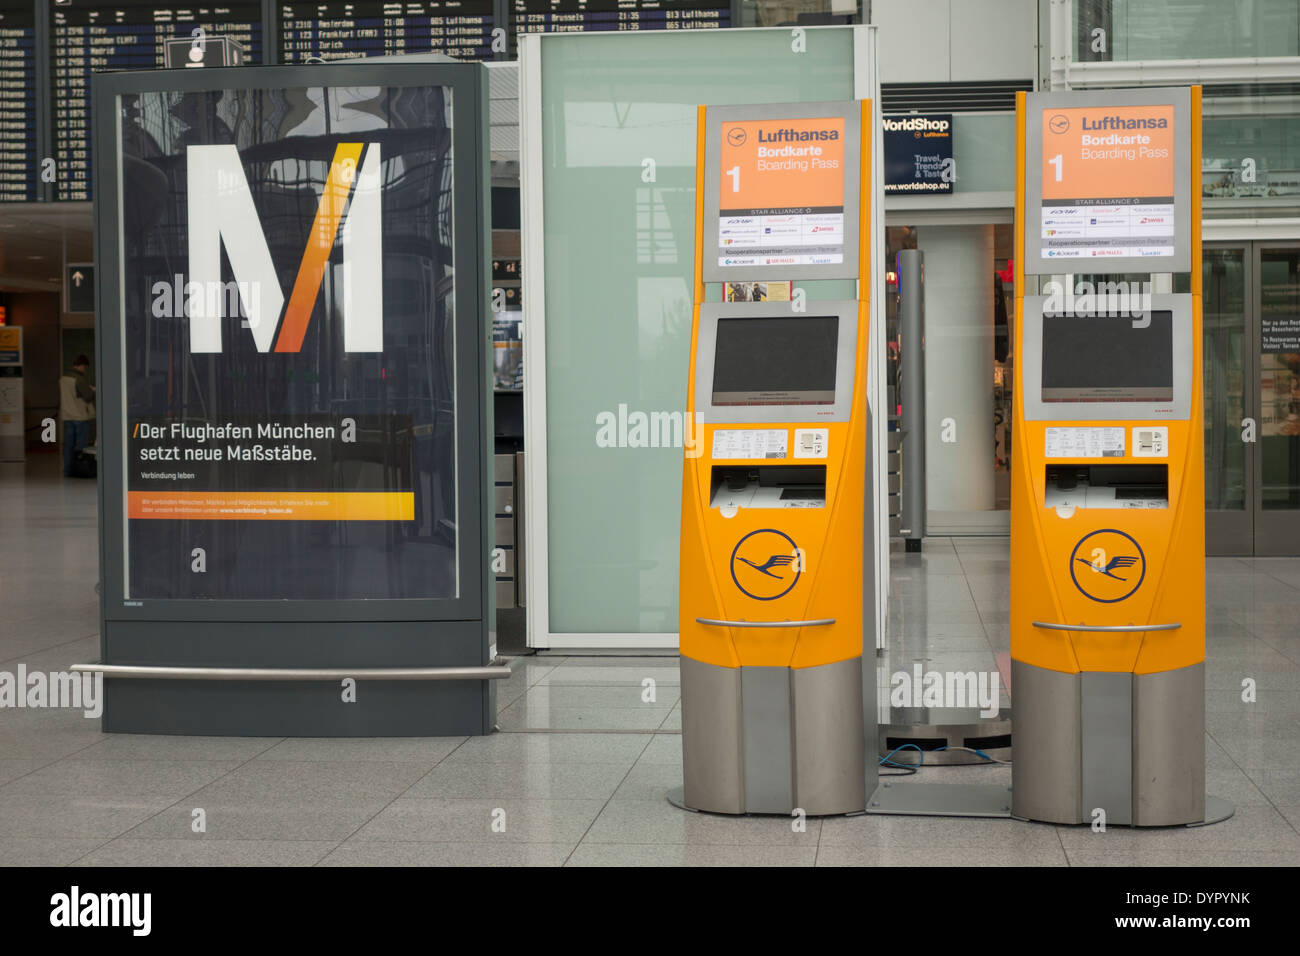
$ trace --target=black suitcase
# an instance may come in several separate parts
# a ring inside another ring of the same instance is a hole
[[[97,456],[79,451],[74,454],[72,465],[72,476],[78,478],[93,479],[97,478]]]

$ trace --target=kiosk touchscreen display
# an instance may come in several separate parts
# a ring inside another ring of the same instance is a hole
[[[1086,316],[1044,313],[1042,325],[1042,401],[1047,402],[1167,402],[1173,400],[1173,315],[1171,311],[1152,311],[1136,319],[1129,315],[1107,316]]]
[[[713,405],[834,405],[835,395],[839,317],[833,316],[720,317],[717,326],[712,401]]]

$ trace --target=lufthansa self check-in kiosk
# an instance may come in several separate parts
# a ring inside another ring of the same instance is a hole
[[[1231,807],[1204,794],[1204,534],[1199,195],[1189,172],[1199,156],[1199,88],[1187,89],[1021,95],[1018,104],[1019,155],[1015,430],[1011,527],[1011,690],[1015,705],[1012,815],[1039,821],[1157,826],[1211,822],[1231,814]],[[1150,273],[1190,272],[1192,294],[1151,294]],[[1026,295],[1026,279],[1039,276],[1039,295]]]
[[[871,102],[701,109],[697,223],[703,223],[687,406],[696,435],[684,463],[680,603],[684,786],[679,803],[690,809],[729,813],[829,814],[862,811],[875,785],[875,759],[867,759],[869,739],[874,746],[874,637],[874,607],[863,607],[873,569],[867,398],[867,281],[856,301],[730,301],[704,302],[704,280],[726,281],[734,289],[754,281],[863,276],[869,239],[859,210],[860,168],[869,170]]]

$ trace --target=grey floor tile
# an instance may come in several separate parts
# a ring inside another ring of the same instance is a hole
[[[563,666],[626,667],[675,667],[678,663],[677,653],[666,652],[658,655],[630,655],[620,654],[598,655],[570,655],[563,660]]]
[[[72,795],[45,792],[37,794],[0,794],[0,838],[71,839],[110,839],[130,829],[165,808],[168,802],[164,799],[146,799],[108,798],[91,795]]]
[[[311,866],[323,858],[336,845],[331,842],[304,842],[284,840],[239,840],[185,841],[121,837],[106,844],[75,861],[80,866],[175,866],[179,867],[212,866],[263,866],[286,867]]]
[[[680,732],[682,728],[682,713],[680,700],[678,701],[658,729],[662,732],[665,731],[675,731]]]
[[[1182,851],[1148,847],[1097,847],[1093,848],[1067,849],[1066,854],[1071,866],[1106,867],[1296,867],[1295,853],[1280,851],[1247,851],[1192,849]]]
[[[1207,767],[1206,776],[1206,793],[1227,800],[1238,807],[1247,806],[1265,806],[1274,803],[1245,772],[1236,768]]]
[[[105,839],[66,839],[46,837],[0,837],[0,866],[9,867],[38,866],[67,866],[102,844]]]
[[[1281,769],[1274,767],[1246,769],[1246,773],[1258,787],[1261,792],[1275,805],[1300,805],[1300,768]]]
[[[92,799],[135,800],[170,803],[199,790],[239,765],[238,761],[203,761],[102,759],[80,755],[65,758],[10,782],[0,789],[0,806],[12,796],[38,796],[43,794],[82,795]]]
[[[566,763],[502,763],[442,764],[417,781],[403,796],[409,798],[499,799],[503,798],[558,799],[606,799],[612,796],[630,771],[626,764]]]
[[[639,665],[618,664],[598,665],[587,663],[579,665],[565,665],[556,668],[540,678],[534,686],[559,685],[580,685],[585,686],[617,684],[641,686],[643,681],[648,678],[654,679],[657,684],[680,684],[680,672],[677,662],[671,658],[651,664]]]
[[[7,726],[0,717],[0,757],[9,758],[55,760],[76,753],[102,741],[103,736],[92,722],[86,721],[81,726],[67,727],[52,724],[47,727],[19,727]]]
[[[0,786],[41,768],[53,762],[53,758],[20,758],[0,757]]]
[[[1064,850],[1058,845],[1011,847],[926,846],[922,847],[859,845],[822,845],[817,854],[816,866],[960,867],[1063,867],[1069,865]]]
[[[638,759],[637,764],[670,764],[680,768],[682,764],[682,740],[680,734],[662,733],[653,736]]]
[[[290,738],[273,745],[258,756],[259,761],[343,761],[413,763],[429,766],[437,763],[464,743],[468,737],[452,737],[396,738]]]
[[[1244,769],[1268,768],[1273,767],[1283,769],[1300,769],[1300,739],[1290,738],[1266,737],[1246,732],[1231,733],[1215,733],[1214,738],[1224,749],[1236,765]]]
[[[108,734],[97,744],[81,752],[79,756],[102,760],[176,760],[195,761],[243,761],[253,758],[275,746],[279,738],[251,738],[156,735]]]
[[[603,710],[625,709],[636,710],[659,707],[672,707],[680,698],[680,687],[678,683],[661,684],[646,687],[639,683],[602,684],[584,685],[563,683],[543,684],[529,688],[523,698],[532,706],[546,706],[562,709],[589,708]]]
[[[1300,836],[1284,817],[1271,807],[1255,806],[1238,806],[1232,818],[1210,826],[1192,828],[1184,827],[1150,828],[1109,827],[1104,833],[1093,832],[1088,826],[1055,828],[1066,851],[1126,848],[1161,850],[1185,853],[1244,852],[1289,852],[1300,860]]]
[[[995,848],[1023,851],[1059,848],[1061,844],[1050,826],[1006,819],[911,816],[890,816],[866,815],[854,817],[829,818],[824,821],[821,838],[821,846],[867,846],[921,849],[935,847],[976,849]]]
[[[329,842],[331,846],[353,835],[382,808],[377,804],[356,808],[323,807],[318,805],[295,806],[279,805],[241,805],[220,804],[201,798],[195,798],[164,809],[130,829],[128,834],[131,838],[186,841],[225,841],[229,840],[264,841]],[[202,809],[204,830],[196,833],[194,809]]]
[[[604,805],[604,801],[579,799],[543,800],[524,798],[503,798],[499,800],[427,799],[404,798],[395,801],[370,821],[351,840],[361,842],[560,843],[577,844]],[[494,830],[499,821],[504,821],[504,830]]]
[[[444,760],[448,764],[499,762],[546,763],[621,763],[630,767],[648,746],[652,734],[594,734],[570,733],[542,734],[498,733],[489,736],[472,737]]]
[[[563,865],[575,847],[571,843],[454,843],[350,841],[339,846],[317,865],[323,866],[486,867],[557,867]]]
[[[812,846],[776,846],[684,844],[652,845],[583,843],[578,846],[566,865],[570,867],[618,867],[631,866],[654,867],[805,867],[814,865],[817,849]]]
[[[617,788],[614,797],[621,800],[641,800],[654,801],[666,798],[669,792],[684,785],[681,763],[659,763],[639,761],[626,775]]]
[[[298,761],[254,760],[243,764],[212,784],[188,796],[187,803],[204,808],[275,808],[377,810],[397,797],[429,769],[419,763],[366,761]]]
[[[795,832],[792,819],[776,816],[733,817],[682,810],[668,803],[667,799],[629,800],[615,798],[604,808],[584,839],[582,844],[685,844],[787,846],[815,846],[824,821],[815,818],[804,820],[805,832]]]
[[[1278,720],[1277,715],[1257,711],[1229,714],[1216,713],[1206,715],[1206,729],[1217,740],[1231,739],[1237,737],[1245,737],[1269,741],[1279,741],[1294,740],[1300,730],[1299,722]]]
[[[578,731],[597,731],[616,730],[653,732],[661,726],[672,709],[672,705],[644,705],[635,709],[628,707],[558,707],[545,700],[533,699],[536,690],[530,690],[517,702],[499,714],[499,726],[502,731],[555,730]]]

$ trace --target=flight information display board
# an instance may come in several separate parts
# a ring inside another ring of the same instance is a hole
[[[495,25],[493,0],[408,0],[404,2],[362,2],[286,3],[281,5],[281,60],[285,63],[300,63],[312,58],[330,60],[369,56],[440,52],[462,60],[492,60],[492,31]]]
[[[714,30],[731,25],[731,3],[701,3],[697,0],[512,0],[515,5],[515,34],[568,33],[588,33],[599,30]]]
[[[37,170],[36,155],[35,64],[35,12],[32,3],[7,0],[0,7],[0,201],[28,201],[36,199]]]
[[[249,2],[219,4],[163,5],[136,0],[111,3],[50,4],[54,126],[54,157],[56,161],[56,198],[60,200],[87,200],[91,198],[89,127],[91,73],[109,71],[147,70],[165,67],[164,40],[190,36],[197,25],[209,36],[228,36],[244,46],[249,64],[262,61],[261,3]]]
[[[729,2],[702,3],[698,0],[514,0],[514,34],[546,32],[577,32],[723,28],[731,25],[731,10]]]

